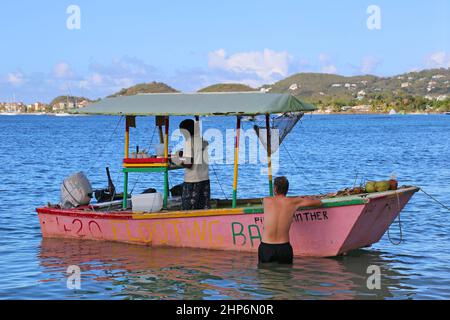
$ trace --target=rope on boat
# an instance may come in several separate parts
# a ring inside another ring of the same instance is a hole
[[[400,238],[398,242],[394,242],[391,237],[390,232],[390,225],[387,231],[388,235],[388,238],[392,245],[400,245],[403,241],[403,232],[401,218],[400,198],[398,193],[396,193],[397,197],[398,215],[398,220],[399,236]]]
[[[114,129],[111,134],[107,140],[107,143],[103,144],[103,145],[99,152],[93,165],[89,168],[87,172],[89,172],[95,167],[98,162],[99,158],[103,156],[106,146],[110,145],[112,142],[112,140],[116,133],[121,123],[125,116],[121,115]],[[95,208],[92,206],[90,206],[91,211],[95,212]],[[110,209],[109,207],[108,211]],[[117,176],[116,179],[117,181]]]
[[[399,212],[398,218],[399,236],[400,238],[398,242],[394,242],[391,237],[390,232],[390,226],[387,231],[388,235],[388,238],[391,243],[391,244],[395,245],[399,245],[404,241],[403,236],[402,224],[401,219],[401,215]]]
[[[90,167],[88,171],[88,172],[92,170],[96,165],[98,162],[98,161],[103,154],[105,150],[106,146],[111,144],[112,140],[115,135],[120,124],[124,117],[125,116],[121,116],[118,121],[113,131],[107,141],[107,143],[103,144],[103,147],[101,148],[99,153],[96,158],[95,164]]]
[[[282,144],[283,147],[287,153],[291,161],[294,165],[299,171],[299,172],[307,182],[308,184],[312,186],[313,185],[311,181],[308,178],[302,171],[302,169],[296,162],[290,153],[288,149],[285,144]],[[312,188],[312,192],[313,191],[317,194],[321,194],[316,189]]]
[[[211,164],[211,168],[214,170],[212,170],[219,186],[225,198],[225,200],[228,200],[228,198],[226,194],[227,193],[225,193],[219,178],[216,171],[215,166],[212,162]]]
[[[394,245],[398,245],[402,243],[403,241],[403,235],[401,218],[400,207],[400,202],[398,193],[397,192],[398,208],[399,209],[398,222],[399,230],[400,234],[400,238],[399,242],[396,242],[392,241],[392,239],[390,235],[390,228],[388,228],[388,237],[390,242]],[[449,211],[450,211],[450,208],[441,202],[433,196],[428,193],[421,188],[420,187],[420,191],[421,191],[432,200],[438,204],[445,209]]]
[[[432,200],[441,206],[445,209],[449,211],[450,211],[450,208],[438,200],[433,196],[428,193],[424,190],[422,189],[424,188],[420,188],[420,192],[421,191],[426,195]]]

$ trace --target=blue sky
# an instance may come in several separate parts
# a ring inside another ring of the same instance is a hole
[[[450,67],[450,0],[391,1],[381,0],[302,1],[298,0],[256,1],[153,1],[130,0],[126,1],[76,0],[68,1],[42,0],[38,1],[6,0],[0,2],[0,37],[1,41],[0,78],[0,101],[9,101],[15,95],[17,101],[40,101],[47,102],[57,95],[70,93],[94,98],[103,97],[120,89],[140,82],[163,81],[180,90],[189,92],[217,82],[241,82],[256,86],[273,82],[297,72],[325,72],[345,75],[372,74],[387,76],[414,70],[435,67]],[[67,29],[67,9],[71,4],[80,7],[81,30]],[[380,8],[380,29],[370,30],[366,22],[372,15],[366,11],[371,4]]]

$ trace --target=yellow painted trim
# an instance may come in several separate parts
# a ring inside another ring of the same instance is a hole
[[[163,213],[136,213],[132,214],[132,219],[138,220],[147,219],[175,218],[200,217],[204,217],[226,215],[237,215],[244,214],[244,208],[237,208],[233,209],[227,208],[229,209],[212,209],[208,210],[188,211],[179,211]]]
[[[234,169],[233,186],[233,191],[237,190],[238,178],[238,171],[239,153],[239,147],[235,148],[234,158],[235,160]]]
[[[272,185],[273,183],[273,177],[272,162],[272,158],[270,154],[268,157],[268,175],[269,185]]]
[[[239,166],[239,152],[240,142],[241,124],[241,120],[239,116],[237,118],[236,134],[235,141],[234,166],[234,170],[233,187],[233,194],[232,207],[234,208],[236,207],[237,199],[238,176]]]
[[[129,157],[129,132],[130,131],[126,130],[125,135],[125,142],[124,149],[125,159],[128,159]]]
[[[164,149],[165,159],[168,159],[169,157],[169,139],[168,128],[165,129],[164,144]],[[166,124],[167,127],[169,124],[167,119]]]

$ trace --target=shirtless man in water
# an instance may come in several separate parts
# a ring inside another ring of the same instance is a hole
[[[283,264],[292,264],[293,260],[293,250],[290,244],[289,235],[290,228],[293,221],[293,217],[298,208],[303,207],[313,207],[322,205],[322,201],[299,197],[291,198],[286,197],[289,187],[289,182],[286,177],[277,177],[274,183],[274,189],[275,197],[264,198],[264,226],[263,237],[258,254],[260,263],[273,262],[277,262]]]

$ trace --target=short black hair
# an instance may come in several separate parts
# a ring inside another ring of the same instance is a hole
[[[274,184],[276,191],[277,194],[286,195],[287,195],[289,188],[289,182],[287,178],[283,176],[281,177],[277,177],[274,182]]]
[[[182,130],[187,130],[191,135],[192,137],[194,134],[195,122],[191,119],[187,119],[185,120],[184,120],[180,123],[179,128]]]

